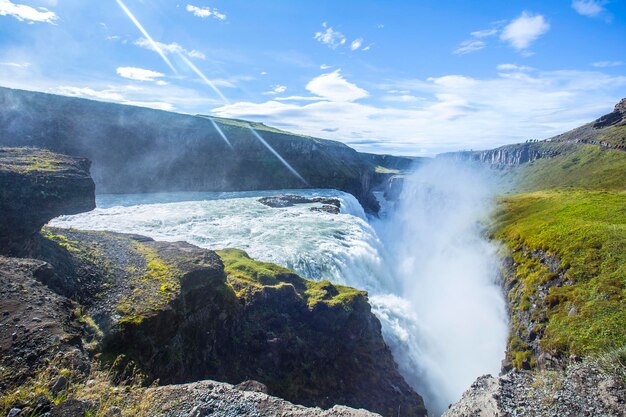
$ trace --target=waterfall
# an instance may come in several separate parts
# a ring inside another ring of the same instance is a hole
[[[369,291],[373,311],[382,323],[383,334],[405,378],[424,397],[431,414],[438,415],[466,389],[482,373],[497,373],[504,348],[507,329],[504,303],[496,279],[496,260],[493,246],[482,237],[479,221],[487,215],[493,195],[487,181],[478,173],[467,168],[433,163],[414,174],[408,181],[399,203],[388,206],[385,218],[368,220],[360,204],[352,195],[333,190],[287,190],[222,193],[175,193],[97,196],[97,210],[72,216],[63,216],[52,221],[53,226],[143,234],[159,240],[183,240],[199,246],[214,249],[233,247],[244,249],[254,258],[286,266],[311,279],[325,279]],[[310,204],[281,208],[270,208],[257,201],[262,196],[294,193],[314,197],[333,197],[341,200],[341,215],[312,211]]]
[[[373,223],[388,253],[397,294],[375,295],[371,299],[376,313],[383,323],[384,334],[406,379],[425,397],[426,405],[432,415],[439,415],[466,390],[478,376],[488,373],[497,375],[506,345],[507,329],[507,317],[503,295],[498,280],[498,262],[495,246],[485,238],[480,222],[489,215],[494,199],[494,187],[479,169],[449,161],[435,161],[418,170],[407,179],[396,209],[389,212],[386,217]]]

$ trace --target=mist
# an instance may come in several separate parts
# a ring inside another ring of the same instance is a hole
[[[482,221],[488,218],[494,202],[495,186],[479,168],[450,161],[437,159],[421,167],[406,180],[400,199],[386,217],[373,223],[388,252],[398,294],[371,297],[374,310],[383,323],[383,332],[405,377],[425,399],[426,405],[431,415],[441,415],[451,403],[456,401],[478,376],[489,373],[497,376],[505,350],[508,324],[504,298],[499,283],[497,249],[484,235]]]

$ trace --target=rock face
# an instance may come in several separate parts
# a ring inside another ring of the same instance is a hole
[[[483,151],[469,151],[446,153],[436,156],[439,158],[447,158],[459,161],[477,162],[499,167],[514,166],[527,163],[544,158],[550,158],[572,150],[577,146],[573,144],[557,144],[546,142],[530,142],[528,143],[516,144],[503,146],[495,149]]]
[[[340,404],[392,415],[399,406],[406,415],[426,415],[422,400],[403,380],[382,337],[380,324],[371,311],[365,293],[326,282],[306,281],[285,268],[252,260],[242,251],[228,250],[217,253],[184,243],[155,242],[138,236],[56,229],[48,229],[49,240],[61,247],[42,254],[62,274],[48,281],[56,289],[63,280],[71,283],[86,280],[85,272],[90,273],[94,290],[77,295],[104,334],[102,349],[105,356],[113,359],[122,354],[152,380],[158,379],[162,384],[190,382],[210,378],[236,384],[252,378],[266,385],[269,393],[299,404],[327,408]],[[67,256],[48,257],[50,253],[57,253],[68,247]]]
[[[95,208],[94,183],[89,174],[89,161],[83,158],[75,158],[31,148],[0,148],[0,222],[0,254],[9,255],[27,255],[32,252],[40,228],[51,219],[62,214],[75,214]]]
[[[70,155],[85,156],[93,162],[92,174],[100,193],[133,193],[167,191],[227,191],[308,188],[334,188],[353,194],[367,211],[377,212],[379,207],[371,191],[373,185],[374,165],[351,148],[339,142],[292,134],[260,124],[239,120],[194,116],[89,100],[0,88],[0,146],[35,146]],[[251,127],[305,179],[305,184],[277,159],[252,132]],[[228,138],[230,145],[220,136],[220,131]]]
[[[308,204],[319,203],[323,205],[320,207],[312,207],[310,211],[320,211],[332,214],[340,214],[341,203],[340,200],[336,198],[320,197],[315,197],[311,198],[297,195],[283,195],[279,196],[264,197],[257,200],[261,203],[272,208],[278,208],[291,207],[297,204]]]
[[[310,417],[375,417],[380,415],[361,409],[357,410],[342,406],[335,406],[328,410],[324,410],[317,408],[305,408],[271,396],[263,393],[241,390],[228,384],[211,381],[203,381],[195,383],[182,385],[173,385],[154,388],[147,391],[145,403],[149,404],[148,411],[152,416],[167,417],[177,417],[181,416],[190,417],[201,416],[205,417],[238,416],[259,416],[276,417],[287,416]]]
[[[531,140],[524,143],[503,146],[495,149],[482,151],[468,151],[445,153],[436,157],[449,158],[461,161],[479,162],[498,167],[514,166],[545,158],[550,158],[573,151],[582,144],[598,145],[605,149],[610,149],[626,151],[626,97],[616,104],[613,112],[607,114],[592,122],[553,137],[541,141]]]
[[[488,375],[480,377],[463,395],[462,399],[450,408],[442,417],[496,417],[515,416],[524,417],[547,416],[576,416],[599,417],[612,416],[621,417],[626,416],[626,383],[615,375],[609,375],[595,364],[587,362],[569,365],[566,372],[549,371],[537,372],[513,371],[497,378]]]
[[[52,273],[50,266],[41,260],[8,258],[0,256],[0,371],[0,393],[12,386],[18,386],[31,376],[49,360],[60,352],[68,352],[76,350],[81,347],[82,325],[75,314],[76,305],[68,299],[55,293],[38,281]],[[83,363],[87,363],[86,356],[78,351],[77,356]]]

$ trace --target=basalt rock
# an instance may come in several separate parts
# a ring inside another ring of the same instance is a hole
[[[372,313],[364,292],[323,282],[308,281],[284,268],[252,260],[243,251],[229,250],[217,253],[185,243],[157,242],[131,235],[58,229],[47,229],[48,238],[69,256],[48,259],[66,280],[75,281],[86,277],[71,277],[86,271],[99,271],[94,275],[101,280],[95,292],[83,295],[82,302],[104,334],[101,346],[104,357],[113,361],[120,355],[136,365],[151,381],[158,379],[161,384],[172,384],[214,379],[236,384],[253,379],[267,386],[268,393],[302,405],[330,408],[337,404],[366,409],[386,415],[394,415],[399,406],[405,415],[425,416],[422,399],[406,384],[382,338],[380,323]],[[83,263],[95,263],[88,267]]]
[[[89,174],[89,161],[83,158],[75,158],[31,148],[0,148],[0,222],[0,254],[9,255],[28,255],[32,253],[41,227],[53,218],[63,214],[75,214],[95,208],[95,186]]]
[[[263,197],[258,200],[260,203],[273,208],[278,208],[291,207],[298,204],[308,204],[319,203],[323,205],[336,207],[337,213],[341,207],[341,203],[339,199],[327,197],[309,197],[287,194],[289,195],[281,195],[277,196]]]
[[[623,379],[608,373],[592,362],[572,363],[565,372],[550,371],[534,372],[513,370],[499,377],[487,375],[479,377],[463,395],[461,399],[442,415],[445,417],[500,417],[513,416],[524,417],[547,416],[577,416],[600,417],[611,416],[622,417],[626,415],[626,385]]]

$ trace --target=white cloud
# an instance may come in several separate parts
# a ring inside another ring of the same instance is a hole
[[[454,54],[461,55],[469,53],[478,51],[485,48],[486,45],[485,42],[478,40],[469,40],[461,43],[459,47],[453,51]]]
[[[522,142],[529,138],[545,138],[562,132],[592,120],[609,111],[619,98],[619,91],[626,86],[626,77],[609,75],[591,71],[535,71],[520,72],[518,77],[500,76],[483,79],[454,75],[425,79],[396,80],[381,86],[383,103],[374,105],[376,97],[366,104],[337,97],[329,97],[326,90],[333,91],[329,83],[323,81],[323,88],[311,88],[321,99],[301,97],[301,102],[275,99],[260,103],[240,102],[214,109],[217,116],[246,118],[261,121],[303,134],[340,140],[363,151],[387,152],[400,154],[433,153],[464,149],[485,149],[508,143]],[[391,90],[417,99],[401,98],[395,104],[386,97]],[[340,73],[331,73],[324,76],[340,77]]]
[[[23,69],[30,67],[32,65],[28,62],[19,63],[15,62],[0,62],[0,65],[5,66],[16,68]]]
[[[155,41],[155,43],[164,53],[169,54],[175,54],[180,53],[192,58],[205,59],[206,57],[202,52],[195,50],[190,51],[182,47],[182,46],[175,42],[168,44],[163,43]],[[136,46],[153,51],[158,52],[153,45],[148,39],[144,38],[140,38],[134,42]]]
[[[97,90],[89,87],[61,86],[53,89],[52,92],[63,95],[75,97],[79,97],[98,100],[117,102],[122,104],[138,106],[170,111],[174,110],[174,106],[170,103],[159,101],[145,101],[131,100],[126,98],[124,92],[132,91],[127,86],[126,91],[122,88],[109,87],[101,90]]]
[[[478,38],[490,37],[498,33],[498,30],[495,28],[489,28],[491,29],[487,29],[471,32],[471,36]]]
[[[324,64],[320,65],[320,67],[321,70],[326,70],[332,68],[332,66],[331,65]]]
[[[221,13],[216,9],[212,9],[209,7],[198,7],[187,3],[186,10],[191,13],[192,13],[196,16],[202,18],[212,17],[219,20],[224,21],[227,17],[225,14]]]
[[[162,73],[146,69],[139,68],[133,67],[117,67],[117,74],[122,77],[133,80],[142,81],[157,81],[157,78],[161,78],[165,75]]]
[[[533,15],[525,11],[518,17],[505,26],[500,36],[500,39],[508,43],[513,47],[519,50],[527,49],[532,43],[547,32],[550,28],[549,24],[542,15]]]
[[[21,4],[16,4],[9,0],[0,0],[0,16],[12,16],[20,21],[25,21],[31,24],[36,22],[49,23],[54,23],[59,17],[53,12],[45,8],[41,7],[37,9],[27,5]]]
[[[351,50],[354,51],[358,50],[362,46],[363,42],[363,38],[358,38],[353,41],[352,42],[350,46]]]
[[[497,70],[502,71],[530,71],[534,68],[527,66],[521,66],[514,64],[501,64],[497,66]]]
[[[320,75],[312,79],[306,86],[307,90],[316,95],[336,102],[349,102],[364,98],[370,94],[367,91],[348,81],[341,75],[340,70],[333,71],[335,72]]]
[[[336,31],[325,22],[321,24],[325,29],[324,31],[316,32],[314,36],[315,40],[326,45],[332,49],[335,49],[340,46],[346,44],[346,37],[340,32]]]
[[[280,94],[284,93],[287,89],[287,87],[283,85],[277,84],[272,87],[272,90],[269,91],[264,93],[264,94],[273,95]]]
[[[596,62],[592,63],[592,66],[599,68],[616,67],[624,65],[624,61],[598,61],[600,62]]]
[[[594,17],[599,15],[605,11],[604,5],[607,1],[591,0],[573,0],[571,6],[577,13],[581,15],[590,17]]]

